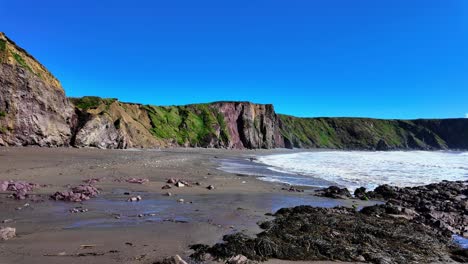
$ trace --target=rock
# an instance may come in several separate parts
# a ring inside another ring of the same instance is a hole
[[[71,188],[71,189],[72,190],[68,191],[57,192],[51,196],[51,199],[58,201],[76,202],[80,202],[88,200],[93,197],[95,197],[99,194],[99,190],[95,187],[90,185],[79,185],[79,186]]]
[[[212,246],[202,245],[192,245],[191,248],[196,252],[190,256],[196,260],[209,253],[216,259],[228,259],[234,256],[242,255],[252,261],[265,261],[271,258],[286,260],[317,261],[340,261],[349,262],[364,261],[372,263],[436,263],[449,256],[452,246],[451,235],[442,234],[427,226],[400,218],[393,218],[385,212],[399,209],[395,207],[384,207],[380,205],[375,208],[366,208],[361,212],[348,208],[341,207],[331,208],[322,208],[307,206],[299,206],[292,208],[284,208],[275,213],[275,218],[267,225],[262,223],[261,227],[268,227],[264,231],[253,237],[240,233],[230,234],[223,237],[223,243],[219,243]]]
[[[153,264],[187,264],[187,262],[182,259],[179,255],[174,255],[176,256],[166,258],[161,261],[156,262]]]
[[[176,183],[175,186],[181,188],[181,187],[185,187],[185,184],[179,181],[179,182]]]
[[[384,200],[388,204],[402,208],[399,214],[408,219],[434,227],[444,232],[448,232],[458,234],[462,234],[468,231],[468,219],[467,200],[465,192],[468,192],[468,181],[456,181],[452,182],[446,181],[442,181],[444,182],[415,187],[400,188],[387,185],[378,186],[375,190],[365,193],[370,198]]]
[[[84,213],[89,211],[88,209],[81,207],[77,207],[70,209],[70,212],[73,213]]]
[[[142,184],[144,184],[150,181],[148,179],[138,178],[129,178],[131,179],[127,179],[126,182],[129,183]]]
[[[179,204],[180,203],[184,203],[185,202],[184,199],[178,199]]]
[[[97,183],[100,182],[100,179],[96,178],[93,178],[89,179],[83,180],[83,182],[89,185],[92,185]]]
[[[282,188],[282,190],[285,190],[291,192],[305,192],[303,191],[305,190],[296,188],[293,186],[288,187],[290,188]]]
[[[14,192],[11,197],[18,200],[23,200],[30,197],[28,193],[39,187],[37,184],[25,182],[26,181],[15,181],[11,180],[9,181],[0,181],[0,191],[9,191]]]
[[[248,261],[247,257],[246,257],[242,255],[239,255],[229,258],[227,262],[225,263],[232,264],[247,264],[248,262]]]
[[[213,190],[216,188],[212,185],[210,185],[206,188],[209,190]]]
[[[161,188],[164,189],[170,189],[173,188],[169,185],[165,185]]]
[[[360,255],[358,256],[357,256],[355,260],[359,262],[366,262],[366,260],[364,256]]]
[[[385,140],[381,139],[380,139],[376,146],[376,150],[379,151],[388,151],[390,148],[388,144],[387,144]]]
[[[172,193],[168,192],[163,195],[167,196],[172,196]]]
[[[178,180],[174,178],[171,178],[167,180],[167,183],[170,184],[176,184],[174,183],[178,182]]]
[[[347,188],[340,188],[336,186],[330,186],[330,187],[322,189],[316,191],[315,195],[318,196],[326,197],[336,199],[347,199],[352,197],[350,193]]]
[[[3,240],[8,240],[16,236],[16,228],[6,227],[2,228],[0,228],[0,239]]]
[[[354,197],[362,200],[368,200],[368,198],[366,194],[366,188],[362,187],[358,188],[354,191]]]
[[[67,99],[59,81],[36,60],[11,41],[6,38],[4,34],[0,32],[0,42],[6,43],[6,48],[0,51],[0,114],[0,128],[4,132],[0,132],[0,138],[2,145],[11,146],[22,146],[31,145],[49,147],[69,145],[72,137],[73,128],[77,121],[73,105]],[[13,56],[14,52],[22,59],[22,65]],[[5,50],[12,51],[4,53]]]
[[[127,200],[129,202],[138,202],[142,200],[142,197],[140,196],[135,196],[137,197],[132,197]]]

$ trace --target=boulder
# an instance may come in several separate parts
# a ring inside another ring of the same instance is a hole
[[[347,188],[340,188],[336,186],[330,186],[330,187],[318,190],[315,195],[318,196],[331,198],[336,199],[345,199],[352,198],[351,194]]]
[[[0,228],[0,239],[3,240],[8,240],[16,236],[16,228],[6,227],[4,228]]]

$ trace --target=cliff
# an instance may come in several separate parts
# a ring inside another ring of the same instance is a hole
[[[107,99],[96,97],[66,98],[65,93],[58,80],[39,62],[0,32],[0,145],[11,146],[23,145],[116,148],[196,147],[247,149],[270,148],[323,148],[346,149],[386,150],[397,149],[468,149],[468,119],[416,120],[385,120],[362,118],[300,118],[277,114],[272,105],[256,104],[248,102],[220,102],[179,106],[154,106],[119,102],[117,99]]]
[[[0,145],[10,145],[68,146],[75,120],[74,108],[69,102],[58,80],[43,66],[24,50],[7,38],[4,34],[0,32]]]
[[[468,149],[468,119],[441,119],[397,120],[387,120],[363,118],[299,118],[283,115],[279,115],[281,122],[281,132],[285,139],[285,147],[306,148],[362,149],[375,150],[410,149],[424,149],[429,150],[452,149]]]
[[[272,105],[262,105],[245,102],[218,102],[210,104],[202,104],[182,106],[157,106],[123,103],[115,99],[104,99],[96,97],[71,98],[79,111],[80,121],[71,144],[80,147],[90,146],[104,148],[131,148],[174,147],[178,146],[189,147],[234,148],[272,148],[285,145],[280,132],[278,118],[275,113]]]

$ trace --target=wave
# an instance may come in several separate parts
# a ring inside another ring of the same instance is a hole
[[[448,152],[440,151],[436,152],[422,151],[367,152],[361,151],[318,151],[316,152],[308,152],[262,156],[258,157],[258,162],[267,165],[271,170],[294,175],[300,175],[302,185],[312,185],[307,182],[307,178],[319,178],[353,190],[361,186],[372,189],[382,184],[388,184],[398,186],[414,186],[449,180],[468,180],[468,152]],[[275,179],[275,181],[289,182],[288,179]],[[298,184],[298,180],[294,180],[294,184]]]

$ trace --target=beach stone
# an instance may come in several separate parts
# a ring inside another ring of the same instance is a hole
[[[180,203],[184,203],[185,202],[184,199],[178,199],[179,204]]]
[[[130,202],[137,202],[138,200],[138,198],[136,197],[132,197],[127,200]]]
[[[16,236],[16,228],[6,227],[4,228],[0,228],[0,239],[5,241],[10,239]]]
[[[169,185],[165,185],[161,188],[164,189],[170,189],[173,188]]]
[[[179,255],[177,255],[170,257],[166,258],[161,261],[156,262],[153,264],[187,264],[187,262],[182,259]]]
[[[175,186],[181,188],[181,187],[185,187],[185,184],[179,181],[179,182],[176,183]]]
[[[209,190],[213,190],[216,188],[212,185],[210,185],[206,188]]]
[[[226,262],[229,264],[247,264],[248,262],[248,258],[242,255],[239,255],[232,257]]]
[[[150,181],[148,179],[138,178],[129,178],[131,179],[127,179],[126,182],[129,183],[142,184],[144,184]]]
[[[175,184],[178,180],[175,179],[175,178],[171,178],[167,180],[167,183],[170,184]]]
[[[293,186],[288,187],[290,188],[282,188],[282,190],[285,190],[291,192],[305,192],[303,191],[305,190],[296,188]]]

